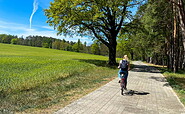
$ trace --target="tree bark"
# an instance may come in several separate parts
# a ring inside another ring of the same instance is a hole
[[[108,64],[112,66],[115,65],[116,65],[116,45],[117,47],[116,35],[114,35],[116,36],[112,35],[112,38],[108,38],[109,40],[109,45],[106,46],[109,48],[109,60]]]
[[[177,21],[176,8],[175,4],[173,2],[173,6],[174,20],[174,26],[173,31],[174,29],[173,33],[174,43],[173,41],[174,46],[173,49],[174,51],[172,52],[174,52],[173,57],[174,55],[173,68],[173,72],[176,73],[178,69],[177,64],[178,60],[177,59],[177,51],[175,51],[178,47],[177,46],[177,40],[178,42],[177,37]]]
[[[178,10],[180,22],[180,29],[181,27],[183,41],[185,41],[185,13],[184,4],[183,0],[178,0],[178,4],[179,4]],[[185,48],[184,46],[184,50],[185,52]]]
[[[134,54],[131,50],[130,54],[131,56],[131,60],[134,60]]]
[[[109,60],[108,64],[112,66],[112,65],[116,65],[116,49],[114,45],[112,48],[109,48]]]
[[[180,26],[182,34],[182,43],[185,42],[185,11],[184,4],[183,0],[179,0],[179,12],[178,10],[180,21]],[[183,58],[181,65],[181,69],[184,69],[185,65],[185,46],[183,46],[184,50],[183,48],[183,53],[182,60]]]
[[[173,64],[172,62],[173,69],[172,69],[175,73],[177,69],[178,71],[178,63],[179,63],[181,67],[182,64],[182,68],[184,67],[185,63],[185,57],[184,59],[185,51],[185,46],[182,47],[184,47],[183,50],[184,51],[183,54],[184,62],[182,62],[184,63],[180,62],[180,60],[178,56],[180,52],[180,44],[177,46],[177,43],[182,43],[182,42],[175,38],[178,37],[174,35],[176,35],[175,28],[176,30],[175,24],[176,23],[175,21],[177,21],[179,22],[178,27],[179,25],[181,29],[181,33],[179,32],[178,38],[180,34],[182,35],[182,39],[184,39],[181,41],[185,41],[185,7],[184,0],[167,0],[171,2],[173,7],[173,11],[175,15],[174,16],[174,29],[173,28],[174,32],[173,33],[174,41],[173,46],[174,44],[172,55],[174,56],[170,57],[173,59]],[[176,16],[178,15],[179,20],[177,20],[177,17]],[[177,47],[179,50],[177,51]],[[178,59],[179,61],[179,62],[177,61]],[[178,42],[176,41],[178,40]],[[177,53],[175,52],[179,52]]]

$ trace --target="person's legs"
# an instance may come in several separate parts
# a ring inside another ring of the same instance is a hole
[[[122,87],[124,83],[124,89],[125,87],[125,79],[126,71],[121,70],[120,69],[118,73],[119,81],[119,82],[121,86]],[[127,77],[127,76],[126,75],[126,77]],[[120,83],[120,82],[121,82],[122,83]]]
[[[121,73],[120,75],[121,71],[121,68],[118,72],[118,79],[120,84],[121,78]]]
[[[127,91],[127,83],[128,71],[123,72],[125,73],[124,78],[125,88]]]
[[[124,81],[125,85],[125,88],[123,88],[127,90],[127,77]]]

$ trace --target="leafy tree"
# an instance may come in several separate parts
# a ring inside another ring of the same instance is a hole
[[[11,40],[11,44],[18,44],[18,40],[20,40],[18,38],[14,38]]]
[[[60,44],[60,49],[63,50],[67,50],[65,51],[70,50],[70,47],[72,47],[68,45],[71,45],[66,42],[67,41],[62,40],[62,42]]]
[[[72,46],[70,44],[66,47],[66,51],[73,51]]]
[[[83,49],[83,45],[80,40],[80,39],[77,40],[79,41],[72,46],[73,51],[77,52],[81,52]]]
[[[17,38],[17,36],[9,35],[4,34],[0,34],[0,41],[1,43],[5,43],[10,44],[12,39]]]
[[[130,39],[128,39],[128,34],[123,34],[119,36],[118,39],[117,52],[117,56],[119,57],[123,57],[123,55],[129,55],[130,54],[130,50],[131,48],[129,44]]]
[[[116,40],[119,33],[122,27],[125,25],[127,17],[129,16],[129,9],[134,5],[138,4],[140,0],[93,0],[95,1],[89,0],[54,0],[54,1],[49,8],[50,9],[45,9],[45,14],[48,18],[48,22],[50,26],[54,26],[54,27],[58,32],[58,34],[71,35],[77,34],[82,35],[87,35],[92,36],[92,37],[97,39],[107,46],[109,50],[109,64],[111,65],[115,65],[116,63],[116,50],[117,42]]]
[[[49,44],[47,43],[42,43],[42,47],[47,48],[49,48]]]
[[[100,49],[99,45],[97,41],[93,41],[95,42],[91,45],[91,53],[96,55],[100,55]]]
[[[61,41],[57,40],[56,41],[52,43],[52,48],[55,49],[60,49],[60,42]]]
[[[101,43],[99,44],[100,46],[100,55],[108,56],[109,51],[105,44]]]
[[[140,7],[134,20],[130,23],[135,26],[130,26],[125,29],[129,35],[128,38],[130,41],[132,38],[133,50],[135,56],[136,54],[136,58],[151,62],[157,64],[163,65],[167,65],[169,69],[171,69],[175,72],[177,72],[179,68],[183,69],[183,64],[185,63],[183,53],[183,45],[182,43],[184,35],[184,23],[183,25],[184,8],[185,4],[184,4],[183,0],[167,0],[169,1],[163,0],[158,1],[154,0],[148,0],[148,2]],[[129,42],[125,42],[126,46],[130,45]]]
[[[7,34],[0,34],[0,42],[3,43],[3,40],[6,35]]]

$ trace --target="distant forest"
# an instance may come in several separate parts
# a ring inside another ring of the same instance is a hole
[[[55,49],[69,51],[85,53],[107,56],[108,54],[108,48],[103,44],[97,41],[95,41],[89,46],[88,47],[86,42],[82,43],[79,38],[77,42],[69,41],[64,40],[66,39],[58,39],[50,37],[42,36],[31,36],[31,35],[26,37],[26,38],[15,36],[17,35],[14,35],[0,34],[0,43],[12,44],[17,45],[23,45],[28,46],[39,47]]]

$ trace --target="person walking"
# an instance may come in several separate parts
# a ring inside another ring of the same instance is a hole
[[[124,77],[124,82],[125,86],[124,84],[124,89],[127,90],[127,84],[128,72],[130,69],[130,63],[127,55],[124,55],[122,60],[120,60],[118,68],[119,68],[118,74],[119,84]],[[124,74],[124,76],[121,76],[121,74]]]

